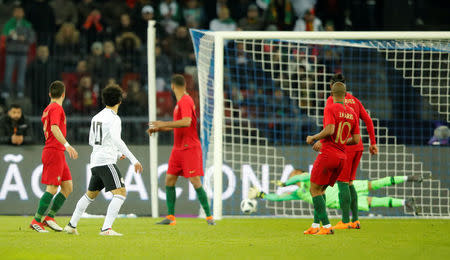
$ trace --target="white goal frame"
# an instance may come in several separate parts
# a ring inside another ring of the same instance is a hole
[[[223,142],[224,102],[224,43],[228,40],[242,40],[246,39],[259,40],[265,39],[296,40],[402,40],[446,40],[450,39],[450,31],[434,31],[400,32],[396,31],[382,32],[283,32],[254,31],[226,32],[217,32],[205,31],[205,34],[214,37],[214,82],[213,139],[214,144],[213,151],[213,214],[216,220],[222,219],[222,197],[223,175],[222,171],[223,161]],[[148,88],[149,110],[149,121],[154,121],[156,118],[155,55],[154,51],[155,45],[155,21],[149,21],[147,46],[148,54]],[[157,150],[157,137],[151,137],[149,146],[150,150],[150,172],[152,217],[159,217],[158,208],[158,201],[157,190],[158,186],[157,171],[157,152],[152,152]]]
[[[306,39],[311,40],[425,40],[446,40],[450,39],[450,31],[441,32],[437,31],[432,31],[424,32],[420,31],[414,32],[402,32],[398,31],[382,32],[281,32],[256,31],[224,32],[213,32],[207,31],[206,34],[214,37],[214,117],[213,122],[214,126],[213,131],[214,148],[213,153],[213,175],[214,180],[213,211],[215,219],[222,219],[222,197],[223,175],[222,171],[223,161],[223,138],[224,104],[224,88],[223,84],[224,68],[224,42],[227,40],[242,40],[249,39],[256,40],[269,39],[302,40]]]

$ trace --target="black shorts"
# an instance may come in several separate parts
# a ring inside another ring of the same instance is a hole
[[[125,187],[123,179],[120,172],[118,168],[115,164],[99,166],[91,168],[92,175],[89,183],[88,190],[91,191],[101,191],[104,187],[106,192],[120,188]]]

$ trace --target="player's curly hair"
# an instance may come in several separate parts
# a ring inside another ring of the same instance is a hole
[[[123,92],[121,88],[116,84],[108,84],[102,91],[102,101],[104,105],[112,107],[118,104],[122,101],[122,96]]]
[[[341,82],[345,84],[346,80],[344,76],[340,73],[336,73],[336,74],[332,76],[330,80],[330,84],[332,85],[337,82]]]

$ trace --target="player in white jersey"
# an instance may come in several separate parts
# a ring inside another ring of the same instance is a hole
[[[114,195],[109,205],[103,226],[99,235],[106,235],[121,236],[122,234],[115,232],[111,227],[126,197],[126,191],[123,179],[119,170],[116,164],[117,159],[123,159],[127,157],[134,166],[136,173],[141,173],[143,169],[142,166],[128,148],[121,138],[121,122],[120,118],[117,114],[122,98],[122,89],[118,86],[113,84],[106,87],[102,92],[102,98],[106,107],[92,118],[89,139],[89,143],[93,148],[90,165],[92,174],[86,194],[82,196],[78,202],[70,221],[64,229],[67,233],[74,234],[78,234],[76,227],[80,218],[90,204],[104,187],[106,192],[111,191]]]

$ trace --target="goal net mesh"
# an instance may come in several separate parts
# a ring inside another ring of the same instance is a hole
[[[414,198],[422,216],[449,216],[449,182],[450,150],[448,145],[433,146],[428,144],[436,133],[444,145],[447,131],[433,131],[440,125],[446,126],[450,121],[450,44],[448,40],[393,41],[381,40],[329,40],[257,39],[235,40],[231,39],[224,42],[223,80],[224,96],[223,134],[223,163],[235,174],[237,181],[224,176],[223,215],[240,215],[239,202],[247,196],[249,187],[256,186],[266,192],[277,193],[290,192],[298,187],[277,188],[273,181],[286,179],[293,168],[309,170],[317,154],[305,142],[306,136],[321,130],[324,106],[330,93],[329,78],[336,73],[341,73],[346,77],[348,90],[361,101],[372,117],[380,155],[372,156],[368,153],[369,140],[365,125],[361,120],[362,140],[365,148],[357,174],[357,179],[372,180],[390,176],[421,176],[425,180],[421,183],[402,183],[371,192],[369,196],[388,197],[403,199]],[[191,33],[196,53],[199,85],[201,137],[205,166],[210,177],[213,155],[214,65],[214,34],[192,29]],[[312,216],[313,206],[303,201],[291,201],[275,202],[265,201],[259,203],[258,214],[284,216]],[[409,215],[413,213],[405,207],[395,208],[371,208],[371,214],[390,216]],[[329,215],[337,215],[339,211],[330,209]]]

